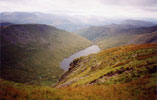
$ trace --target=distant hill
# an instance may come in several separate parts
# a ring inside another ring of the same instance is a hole
[[[104,50],[96,54],[92,54],[88,56],[79,58],[74,60],[70,65],[69,71],[68,71],[61,77],[60,81],[57,85],[57,87],[64,87],[69,86],[73,87],[78,86],[99,85],[115,84],[119,84],[131,82],[135,80],[139,80],[142,76],[143,77],[149,76],[149,79],[154,78],[156,74],[157,60],[157,44],[152,44],[133,45],[123,46],[122,46],[115,48]],[[151,84],[148,81],[147,85]],[[142,86],[142,83],[138,83],[141,84]],[[152,89],[154,88],[149,88]]]
[[[68,31],[72,31],[89,26],[88,24],[84,23],[78,19],[71,16],[69,16],[62,14],[49,14],[37,12],[3,12],[1,13],[0,14],[0,22],[7,22],[19,24],[30,24],[28,23],[37,24],[43,24],[52,25],[58,28],[63,29]]]
[[[74,32],[90,40],[94,40],[109,28],[106,27],[104,26],[90,26],[92,27],[81,29]]]
[[[0,26],[4,26],[13,25],[13,23],[6,22],[2,22],[1,21]]]
[[[21,25],[12,25],[1,29],[1,35],[0,33],[1,39],[1,70],[0,77],[7,80],[24,83],[33,84],[37,84],[44,85],[51,84],[55,83],[63,72],[63,69],[60,68],[60,62],[64,59],[62,58],[70,56],[73,53],[84,48],[88,47],[91,43],[90,41],[78,35],[62,30],[60,30],[52,26],[45,25],[39,24],[25,24]]]
[[[148,27],[153,26],[155,25],[151,22],[142,20],[137,20],[127,19],[129,20],[122,21],[121,24],[130,25],[137,27]]]
[[[149,43],[156,42],[157,40],[156,36],[157,26],[145,27],[137,27],[133,25],[125,24],[112,24],[114,25],[102,26],[95,26],[83,29],[76,31],[76,33],[80,34],[82,36],[87,38],[87,39],[91,40],[97,44],[102,48],[104,49],[113,47],[123,45],[134,43],[135,44]]]
[[[136,20],[128,19],[129,20],[121,19],[114,19],[97,16],[91,16],[73,15],[62,14],[50,13],[32,12],[3,12],[1,13],[0,14],[0,22],[8,22],[18,24],[27,24],[31,23],[36,24],[45,24],[54,26],[60,29],[61,29],[73,32],[80,29],[85,28],[92,26],[100,26],[114,24],[112,23],[116,24],[120,23],[126,25],[127,24],[133,25],[137,27],[148,27],[152,26],[153,23],[152,22],[157,22],[154,20],[151,22],[147,21],[140,20]],[[123,21],[124,20],[126,21]]]
[[[134,44],[152,43],[156,43],[157,39],[156,36],[157,38],[157,33],[156,35],[157,30],[157,26],[152,26],[154,27],[143,27],[139,28],[127,29],[121,30],[116,33],[116,31],[110,34],[105,34],[101,36],[101,37],[96,40],[96,42],[100,47],[104,49],[109,48],[110,48],[123,45]]]
[[[70,31],[72,32],[82,28],[88,27],[92,25],[104,25],[110,23],[111,23],[112,20],[104,18],[93,16],[87,17],[79,15],[74,15],[60,14],[52,13],[52,14],[37,12],[3,12],[1,13],[0,14],[0,22],[7,22],[19,24],[27,24],[31,23],[36,24],[45,24],[54,26],[60,29],[64,29],[65,30]]]
[[[146,33],[137,35],[134,39],[130,40],[130,42],[129,43],[133,44],[131,43],[136,44],[149,43],[157,43],[157,31],[149,33]]]

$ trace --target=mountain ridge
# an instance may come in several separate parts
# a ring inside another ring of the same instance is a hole
[[[24,24],[20,25],[13,25],[2,28],[0,36],[1,36],[1,71],[0,76],[5,79],[8,80],[22,83],[35,84],[43,85],[50,84],[48,85],[55,83],[59,78],[63,71],[64,70],[59,67],[59,63],[64,59],[62,58],[70,56],[73,53],[91,45],[90,41],[78,35],[62,30],[60,30],[52,26],[36,24]]]
[[[114,25],[104,26],[94,26],[77,31],[75,32],[78,34],[79,34],[84,37],[92,41],[96,44],[99,45],[100,48],[105,49],[114,47],[123,45],[127,45],[132,43],[137,44],[147,43],[155,42],[156,40],[156,36],[157,26],[145,27],[136,27],[132,25],[130,26],[131,25],[116,24],[112,24]],[[140,38],[136,38],[141,36],[143,35],[144,36]],[[147,38],[147,36],[149,36],[149,41]],[[136,39],[136,41],[132,41]],[[146,38],[144,39],[142,40],[142,38]],[[141,39],[142,41],[140,41]],[[147,41],[145,41],[146,39]],[[150,36],[151,35],[153,36]],[[137,40],[138,39],[140,40]],[[154,41],[151,41],[152,40]]]

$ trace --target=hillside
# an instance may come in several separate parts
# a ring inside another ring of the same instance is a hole
[[[87,24],[85,23],[79,19],[72,16],[69,16],[65,14],[50,14],[39,12],[3,12],[1,13],[0,14],[0,22],[9,22],[19,24],[27,24],[31,23],[36,24],[43,24],[52,25],[60,29],[63,29],[68,31],[72,31],[77,30],[81,28],[83,28],[90,25]]]
[[[2,22],[1,21],[0,26],[6,26],[13,25],[13,23],[6,22]]]
[[[95,26],[91,27],[76,31],[76,33],[77,33],[86,38],[93,41],[94,42],[98,45],[103,49],[110,48],[118,46],[130,44],[135,43],[135,44],[150,43],[155,42],[157,41],[156,36],[157,26],[147,27],[141,27],[137,28],[136,26],[127,24],[112,24],[114,25],[104,26]],[[149,38],[146,37],[148,36]]]
[[[129,20],[125,20],[121,22],[121,24],[130,25],[137,27],[148,27],[156,25],[151,22],[142,20],[138,20],[128,19]]]
[[[104,50],[96,54],[92,54],[88,56],[79,58],[74,60],[70,65],[70,67],[68,71],[61,77],[60,81],[57,85],[57,87],[72,86],[88,85],[99,84],[110,84],[125,83],[133,81],[145,76],[150,76],[156,73],[157,61],[157,44],[144,44],[140,45],[133,45],[123,46],[115,48]]]
[[[125,31],[131,31],[128,29],[132,29],[135,30],[136,28],[141,28],[141,27],[143,28],[155,26],[156,25],[151,22],[142,20],[135,20],[130,19],[122,21],[120,24],[112,24],[101,26],[93,26],[86,28],[85,28],[75,31],[76,33],[80,34],[80,35],[85,37],[90,40],[94,40],[93,41],[99,38],[104,35],[106,36],[107,35],[115,35],[123,32],[123,31],[127,32]],[[138,30],[142,31],[140,29]],[[145,29],[144,30],[145,32]]]
[[[57,85],[58,88],[53,88],[51,87],[26,85],[17,83],[10,82],[0,79],[0,99],[5,100],[156,100],[156,92],[157,94],[156,88],[157,88],[156,84],[157,78],[156,74],[157,60],[157,44],[143,44],[141,45],[133,45],[123,46],[115,48],[104,50],[96,54],[92,54],[88,56],[79,58],[75,60],[71,63],[71,67],[62,77]]]
[[[4,79],[16,82],[32,84],[36,84],[45,85],[51,84],[51,85],[57,81],[62,73],[63,73],[63,69],[60,68],[60,63],[64,58],[69,56],[73,53],[89,46],[91,43],[90,41],[78,35],[62,30],[60,30],[54,27],[46,25],[36,24],[26,24],[22,25],[12,25],[1,29],[1,70],[0,77]]]
[[[94,40],[99,36],[105,31],[109,28],[102,26],[92,26],[87,28],[86,28],[75,31],[75,33],[76,33],[90,40]]]
[[[103,49],[115,47],[123,45],[133,44],[137,44],[150,43],[156,43],[157,41],[157,33],[156,35],[157,31],[156,31],[157,29],[155,26],[156,29],[154,30],[150,30],[148,31],[143,29],[143,32],[140,32],[139,30],[139,33],[137,29],[137,31],[135,30],[136,31],[132,30],[128,31],[128,33],[117,34],[113,36],[98,38],[100,39],[96,40],[96,44],[97,44],[101,47],[99,48],[103,48]],[[142,28],[141,29],[142,31]]]

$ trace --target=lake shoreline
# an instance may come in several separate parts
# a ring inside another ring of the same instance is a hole
[[[101,50],[97,45],[92,45],[84,49],[72,54],[71,56],[64,58],[62,62],[60,63],[60,67],[66,71],[69,69],[69,65],[73,60],[82,56],[86,56],[90,54],[97,53]]]

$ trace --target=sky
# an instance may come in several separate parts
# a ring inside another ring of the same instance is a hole
[[[128,18],[157,18],[157,0],[0,0],[0,12],[36,12],[51,13],[64,14],[73,15],[92,16],[99,16],[109,18],[119,17],[120,19],[121,17]]]

